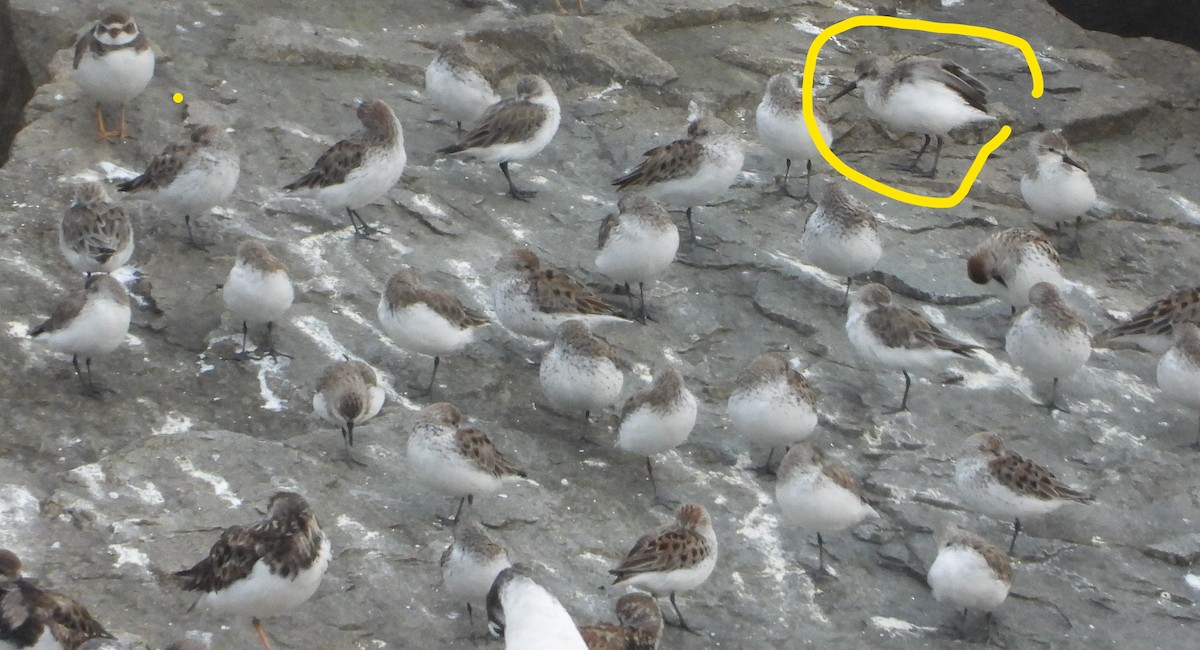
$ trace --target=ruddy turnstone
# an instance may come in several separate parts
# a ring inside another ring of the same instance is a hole
[[[1200,328],[1195,323],[1183,322],[1174,327],[1175,344],[1161,357],[1157,367],[1156,376],[1158,385],[1165,395],[1191,409],[1200,409]],[[1200,450],[1200,431],[1193,446]]]
[[[693,632],[680,613],[675,600],[676,593],[693,589],[705,582],[715,567],[718,554],[718,543],[709,515],[703,506],[693,503],[681,505],[676,511],[676,521],[660,528],[640,538],[617,567],[608,572],[616,576],[614,583],[640,587],[657,597],[668,594],[678,620],[677,625],[685,630]]]
[[[1060,380],[1083,367],[1091,353],[1090,335],[1082,318],[1065,304],[1057,288],[1045,282],[1033,285],[1029,294],[1029,303],[1015,318],[1006,336],[1005,350],[1030,378],[1036,381],[1053,380],[1050,400],[1043,405],[1050,409],[1066,410],[1056,404],[1057,387]]]
[[[96,100],[96,116],[99,135],[106,140],[115,136],[125,138],[129,136],[126,121],[126,103],[144,91],[154,74],[155,56],[149,40],[138,28],[131,13],[124,8],[113,7],[102,10],[100,20],[76,42],[73,64],[73,78],[85,93]],[[120,121],[118,130],[112,131],[106,129],[103,117],[103,104],[120,104]]]
[[[805,260],[836,276],[847,278],[846,298],[848,298],[853,276],[871,269],[880,259],[882,252],[876,217],[866,205],[848,193],[839,181],[829,180],[824,185],[824,192],[815,211],[811,214],[805,224],[801,238],[802,254]]]
[[[543,268],[537,255],[528,249],[517,249],[497,260],[496,268],[498,272],[494,289],[494,307],[499,321],[508,329],[518,334],[544,340],[553,339],[560,325],[567,320],[579,320],[589,324],[611,322],[630,322],[616,313],[614,308],[581,283],[562,271],[552,268]]]
[[[78,271],[90,276],[94,273],[110,273],[126,264],[134,252],[134,243],[131,220],[122,208],[112,203],[102,185],[95,182],[87,182],[74,187],[72,203],[62,216],[59,232],[59,248],[70,265]]]
[[[478,119],[489,107],[500,100],[478,65],[469,54],[466,43],[460,38],[454,36],[441,43],[434,58],[425,69],[425,87],[426,93],[435,106],[457,125],[457,130],[461,134],[463,122],[471,123]]]
[[[1162,354],[1171,347],[1173,339],[1173,331],[1180,323],[1187,322],[1200,324],[1200,286],[1194,288],[1184,289],[1172,293],[1154,302],[1125,321],[1096,335],[1093,344],[1097,346],[1103,346],[1116,342],[1130,343],[1155,353]]]
[[[617,427],[618,438],[617,445],[622,450],[645,457],[648,475],[655,493],[656,502],[662,503],[652,471],[652,456],[674,449],[686,441],[696,423],[698,407],[696,398],[687,388],[680,372],[671,364],[664,364],[657,369],[651,385],[629,397],[622,409]]]
[[[793,445],[780,463],[775,491],[777,503],[783,515],[784,521],[793,526],[817,533],[820,573],[828,574],[825,564],[822,533],[839,532],[857,525],[867,519],[877,519],[880,515],[869,503],[848,470],[841,464],[824,458],[823,454],[808,442]]]
[[[589,650],[657,650],[663,632],[664,622],[661,610],[655,598],[647,593],[633,592],[623,596],[617,601],[615,608],[618,620],[617,624],[595,624],[578,628]]]
[[[52,350],[72,355],[72,362],[85,395],[98,399],[103,391],[93,380],[91,369],[91,358],[114,351],[125,339],[129,328],[131,313],[129,297],[121,283],[105,273],[87,278],[84,289],[61,301],[54,309],[48,319],[29,331],[29,335],[46,343]],[[85,379],[78,362],[79,357],[84,357],[87,375]]]
[[[359,209],[377,200],[395,185],[402,175],[407,161],[402,126],[390,107],[383,100],[375,99],[359,103],[356,113],[364,128],[335,144],[324,152],[309,171],[282,189],[313,197],[327,209],[332,211],[345,210],[349,217],[356,236],[367,238],[379,231],[368,225],[358,213]]]
[[[446,590],[455,598],[466,602],[469,620],[473,622],[472,601],[485,602],[489,591],[498,574],[511,565],[507,551],[504,546],[489,536],[477,515],[469,511],[460,515],[455,525],[453,542],[440,556],[441,573]]]
[[[756,112],[756,128],[760,138],[766,147],[775,154],[784,157],[786,162],[782,183],[782,191],[789,196],[788,181],[793,160],[804,160],[806,164],[806,190],[804,200],[810,197],[812,161],[821,157],[806,125],[802,111],[802,97],[798,84],[799,77],[795,74],[783,73],[774,75],[769,79],[765,92]],[[831,146],[833,138],[829,124],[830,118],[827,106],[823,103],[813,102],[813,110],[818,130],[826,144]]]
[[[1008,552],[1012,553],[1021,528],[1020,518],[1051,513],[1067,503],[1087,503],[1093,500],[1092,496],[1069,487],[1046,468],[1014,452],[1007,450],[1000,438],[992,434],[981,432],[973,435],[964,442],[956,460],[955,469],[956,483],[963,501],[972,509],[993,518],[1014,520],[1014,529]]]
[[[1020,190],[1025,202],[1037,216],[1056,222],[1067,220],[1080,216],[1092,208],[1096,200],[1096,192],[1089,177],[1087,165],[1072,151],[1068,142],[1058,130],[1038,134],[1029,142],[1026,170],[1020,181]]]
[[[936,176],[944,136],[954,129],[974,122],[995,121],[994,117],[987,114],[987,87],[958,64],[925,56],[909,56],[901,58],[875,57],[859,61],[854,69],[856,78],[830,99],[830,104],[858,87],[863,87],[865,103],[874,115],[893,129],[924,134],[924,142],[909,170],[932,178]],[[929,172],[923,172],[916,166],[930,143],[931,135],[936,136],[933,165]]]
[[[550,85],[540,76],[530,75],[519,78],[516,88],[516,97],[502,100],[492,105],[479,119],[458,143],[438,150],[440,154],[463,154],[487,163],[498,163],[509,185],[508,195],[515,199],[526,200],[536,195],[536,191],[518,189],[512,182],[508,167],[509,162],[531,158],[541,152],[551,141],[558,129],[561,115],[559,103]]]
[[[14,552],[0,548],[0,650],[75,650],[90,639],[116,639],[88,611],[84,606],[69,596],[57,591],[42,588],[22,576],[20,559]]]
[[[592,334],[581,320],[569,320],[560,325],[553,343],[543,356],[539,369],[539,380],[543,393],[554,408],[568,412],[584,411],[585,421],[590,423],[590,414],[615,403],[620,394],[623,383],[623,372],[618,365],[619,359],[613,347]]]
[[[905,379],[905,389],[901,404],[895,411],[907,411],[907,398],[911,385],[910,369],[916,372],[930,372],[945,366],[945,361],[955,356],[970,358],[980,346],[959,341],[949,336],[936,326],[923,314],[912,309],[891,304],[891,292],[884,286],[873,283],[860,288],[851,296],[846,327],[848,336],[853,346],[862,358],[876,367],[901,370]]]
[[[1059,253],[1052,243],[1040,234],[1032,230],[1012,228],[998,232],[989,237],[968,260],[967,267],[968,277],[975,283],[988,286],[991,291],[1009,304],[1013,311],[1028,304],[1030,289],[1039,282],[1049,283],[1061,291],[1066,285],[1059,266]]]
[[[464,502],[471,504],[475,495],[490,495],[499,491],[505,479],[527,476],[503,457],[483,431],[472,427],[460,427],[462,413],[450,403],[438,403],[426,407],[414,416],[407,444],[407,453],[410,470],[417,481],[441,493],[461,498],[453,521],[461,515]]]
[[[759,471],[771,472],[770,463],[776,447],[791,445],[809,438],[812,434],[818,421],[816,391],[801,373],[791,368],[787,358],[779,352],[767,352],[756,357],[738,374],[727,403],[727,414],[734,430],[746,439],[771,446],[769,456]]]
[[[354,427],[369,420],[379,413],[385,401],[385,391],[378,381],[376,373],[369,365],[361,361],[348,359],[330,365],[324,371],[312,400],[314,412],[323,419],[340,427],[343,438],[347,446],[347,454],[353,445]]]
[[[656,201],[641,193],[631,193],[621,198],[618,205],[619,213],[609,215],[602,221],[599,233],[598,252],[595,262],[598,270],[618,283],[622,283],[630,302],[630,309],[643,324],[650,318],[645,303],[644,284],[655,280],[665,273],[675,258],[679,244],[678,230],[664,207]],[[630,285],[633,281],[639,286],[639,308],[633,311]]]
[[[501,570],[486,596],[490,632],[504,638],[506,650],[588,650],[570,615],[559,601],[543,587],[534,581],[525,567],[518,565]]]
[[[173,215],[182,214],[188,231],[189,243],[194,247],[201,248],[205,247],[195,239],[190,223],[191,217],[204,215],[213,207],[223,202],[232,194],[240,174],[239,156],[230,138],[221,127],[202,125],[193,128],[187,143],[170,145],[154,158],[142,174],[117,186],[119,192],[150,192],[150,200],[163,210]]]
[[[291,306],[294,298],[294,290],[287,273],[286,266],[268,250],[262,242],[247,239],[239,245],[237,259],[223,286],[222,295],[227,308],[241,321],[243,338],[241,354],[245,355],[249,323],[267,323],[266,354],[273,357],[279,354],[273,346],[273,326]]]
[[[986,623],[990,629],[991,612],[999,607],[1007,597],[1011,584],[1012,573],[1008,556],[1002,549],[988,543],[979,536],[963,530],[947,522],[942,522],[935,528],[934,536],[937,547],[937,556],[929,568],[926,578],[936,601],[960,609],[966,610],[975,609],[987,612]]]
[[[486,317],[468,308],[457,298],[444,291],[423,286],[413,270],[405,267],[394,274],[389,280],[378,304],[377,315],[384,331],[399,346],[407,350],[434,357],[433,374],[428,385],[419,388],[427,396],[433,392],[441,356],[461,350],[473,340],[475,329],[491,322]]]
[[[619,189],[640,191],[666,204],[684,206],[691,239],[695,240],[692,213],[694,207],[704,205],[721,197],[733,184],[742,168],[744,157],[743,148],[740,138],[725,122],[715,116],[702,116],[691,122],[687,130],[687,137],[649,150],[642,154],[644,158],[634,169],[611,182]]]
[[[202,592],[190,608],[200,605],[222,613],[251,616],[253,626],[265,650],[271,650],[260,619],[282,614],[306,602],[316,591],[328,567],[331,557],[330,540],[322,531],[309,503],[298,494],[281,490],[269,499],[266,519],[247,527],[233,526],[223,532],[206,557],[191,568],[176,573],[184,590]]]

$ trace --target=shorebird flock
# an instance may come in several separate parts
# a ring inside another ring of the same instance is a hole
[[[378,326],[401,349],[433,358],[432,370],[413,368],[408,394],[426,402],[407,424],[407,471],[421,486],[447,498],[441,524],[454,533],[439,563],[446,592],[464,604],[472,626],[480,604],[489,628],[512,650],[671,648],[664,624],[692,632],[676,596],[700,588],[721,565],[718,550],[723,535],[703,503],[671,500],[687,486],[661,486],[654,473],[655,458],[688,443],[705,396],[689,388],[689,378],[670,360],[626,359],[618,341],[630,331],[646,337],[657,326],[654,287],[683,249],[700,245],[693,212],[725,197],[743,169],[745,142],[717,115],[700,114],[689,124],[685,137],[647,150],[630,170],[614,170],[609,190],[617,210],[600,224],[593,266],[620,289],[624,305],[542,259],[570,253],[517,247],[493,259],[491,319],[486,308],[464,302],[457,288],[424,284],[422,270],[399,264],[379,293]],[[487,528],[474,503],[537,471],[501,448],[453,404],[435,401],[441,363],[474,344],[476,332],[484,327],[503,327],[519,345],[542,346],[537,382],[547,403],[587,441],[596,417],[615,407],[614,445],[645,466],[655,499],[646,508],[665,508],[672,520],[636,540],[612,540],[630,548],[608,571],[623,594],[615,603],[616,622],[579,626],[531,568],[511,560],[537,551],[509,548]],[[905,378],[895,411],[909,410],[914,375],[937,374],[988,349],[986,345],[949,334],[930,313],[903,305],[882,283],[854,284],[886,254],[888,243],[874,214],[852,185],[829,174],[812,184],[817,151],[803,118],[796,74],[770,76],[755,114],[762,145],[785,164],[778,188],[785,197],[816,205],[795,235],[805,261],[845,281],[845,345],[882,378]],[[998,231],[969,253],[963,274],[997,296],[1011,321],[1002,352],[1046,393],[1047,416],[1069,407],[1063,392],[1097,346],[1124,343],[1161,355],[1156,379],[1165,397],[1200,411],[1200,288],[1186,288],[1152,303],[1128,321],[1093,336],[1067,291],[1070,273],[1052,242],[1034,230]],[[730,371],[732,390],[724,407],[730,429],[765,459],[758,472],[774,476],[775,501],[783,523],[817,542],[814,579],[833,580],[824,536],[888,518],[887,502],[865,493],[852,473],[824,450],[818,436],[823,407],[821,391],[783,350],[765,350]],[[946,521],[929,521],[936,558],[926,572],[932,598],[958,610],[982,612],[984,637],[1020,573],[1010,562],[1024,518],[1049,516],[1063,506],[1093,502],[1092,494],[1061,481],[1046,467],[1013,451],[993,432],[963,431],[953,484],[966,508],[1014,524],[1007,549]],[[287,489],[273,494],[260,521],[231,522],[197,563],[170,577],[179,589],[196,594],[194,606],[249,619],[262,647],[272,647],[262,620],[298,609],[317,591],[336,551],[318,523],[320,506]],[[81,290],[63,298],[28,334],[71,361],[86,399],[120,399],[93,376],[93,361],[118,350],[127,337],[133,308],[125,287],[111,274],[131,260],[137,236],[126,211],[99,182],[73,187],[62,215],[59,246],[67,265],[85,276]],[[483,201],[536,201],[536,192],[519,187],[509,163],[535,160],[570,116],[545,78],[532,73],[517,78],[515,96],[501,98],[479,66],[472,44],[453,38],[439,47],[425,74],[427,100],[457,130],[456,141],[435,152],[499,166],[508,199],[480,186]],[[838,93],[814,100],[817,131],[834,144],[830,105],[859,88],[869,114],[892,129],[925,137],[908,169],[921,176],[936,177],[950,132],[972,124],[990,123],[986,85],[953,60],[898,54],[861,60]],[[402,178],[407,160],[403,126],[386,100],[369,99],[356,108],[362,128],[328,148],[304,173],[278,190],[310,198],[331,214],[348,218],[354,237],[367,241],[388,236],[358,212],[384,196]],[[200,124],[115,190],[149,200],[161,213],[183,216],[189,245],[206,248],[194,222],[229,198],[239,181],[239,153],[223,127]],[[73,65],[78,86],[95,102],[99,136],[110,141],[130,135],[125,106],[144,90],[154,74],[154,51],[128,11],[110,8],[78,40]],[[289,241],[243,240],[219,292],[242,337],[227,362],[287,358],[277,336],[297,295],[284,260]],[[0,649],[104,647],[113,636],[75,598],[25,577],[16,552],[0,549]],[[1059,131],[1031,136],[1019,193],[1034,215],[1057,222],[1081,218],[1097,200],[1087,166]],[[312,392],[312,412],[340,431],[347,463],[369,465],[353,454],[356,431],[384,409],[387,392],[378,371],[355,357],[326,366]],[[636,360],[655,366],[652,384],[632,390],[625,378]],[[804,161],[805,193],[792,193],[792,163]],[[690,238],[684,243],[668,209],[682,210]],[[119,108],[118,129],[106,127],[105,110]],[[933,142],[931,167],[918,166]],[[665,617],[658,598],[666,598],[673,611]]]

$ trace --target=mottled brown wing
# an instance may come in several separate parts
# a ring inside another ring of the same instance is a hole
[[[1040,465],[1013,452],[1008,453],[989,462],[988,465],[1001,484],[1021,494],[1044,500],[1063,499],[1085,503],[1093,500],[1092,496],[1074,489],[1064,483],[1048,470]]]
[[[458,451],[478,468],[497,477],[512,476],[526,477],[526,474],[506,461],[483,431],[470,427],[457,430],[455,435]]]
[[[46,600],[45,607],[38,610],[48,613],[50,619],[43,622],[54,638],[66,648],[76,648],[89,639],[98,638],[115,639],[88,611],[85,607],[67,595],[53,591],[43,591]]]
[[[92,206],[76,205],[70,208],[62,223],[63,239],[76,251],[102,263],[107,262],[125,238],[129,237],[129,224],[123,210],[116,206],[101,206],[102,211],[92,218]]]
[[[839,464],[830,462],[826,462],[822,467],[823,474],[829,478],[837,485],[855,494],[864,504],[868,502],[853,476],[845,467]]]
[[[690,174],[703,158],[704,146],[693,140],[678,140],[669,144],[652,149],[644,153],[645,159],[631,172],[613,181],[612,184],[620,189],[650,185],[667,181]]]
[[[439,291],[425,291],[422,296],[423,300],[430,309],[461,329],[465,329],[480,326],[491,322],[485,316],[468,308],[457,298],[447,293]]]
[[[818,394],[816,390],[803,374],[788,367],[787,376],[787,380],[790,390],[801,398],[806,403],[816,405]]]
[[[629,650],[631,641],[631,629],[622,626],[610,624],[596,624],[578,627],[581,637],[589,650]]]
[[[453,549],[453,543],[452,545],[447,546],[440,556],[439,563],[439,567],[445,567],[451,557]]]
[[[119,192],[133,192],[143,189],[156,189],[167,186],[175,179],[194,151],[192,146],[181,144],[174,144],[169,146],[151,161],[145,172],[136,178],[122,183],[117,186]]]
[[[672,525],[640,538],[618,567],[608,572],[617,576],[614,585],[629,576],[642,573],[659,572],[688,568],[698,565],[708,557],[710,551],[708,541],[696,531]]]
[[[86,302],[87,292],[80,291],[56,305],[49,318],[29,332],[30,337],[35,337],[45,333],[53,332],[63,328],[80,313]]]
[[[909,308],[894,306],[883,306],[873,310],[865,316],[867,322],[885,344],[890,347],[910,349],[932,348],[946,350],[968,358],[978,346],[963,343],[948,336],[933,324],[922,314]]]
[[[1173,325],[1178,322],[1189,321],[1200,324],[1200,287],[1178,291],[1155,302],[1133,316],[1128,322],[1106,330],[1099,338],[1107,339],[1130,334],[1161,335],[1169,335],[1173,330]]]
[[[207,556],[191,568],[174,574],[183,579],[182,588],[188,591],[210,592],[222,589],[250,574],[255,564],[262,556],[255,534],[255,527],[232,526],[224,531]]]
[[[981,554],[989,566],[996,574],[1000,580],[1010,583],[1012,575],[1010,561],[1007,552],[994,545],[988,543],[978,536],[969,534],[964,537],[964,543]]]
[[[530,277],[530,293],[534,303],[543,313],[576,313],[594,315],[613,315],[616,311],[585,286],[569,276],[550,269],[537,272]]]
[[[327,150],[307,173],[282,188],[288,190],[308,188],[321,188],[342,183],[349,173],[360,166],[368,145],[360,140],[352,138],[339,141]]]
[[[546,107],[521,99],[510,98],[493,105],[479,120],[468,134],[458,143],[443,152],[450,153],[529,140],[546,118]]]

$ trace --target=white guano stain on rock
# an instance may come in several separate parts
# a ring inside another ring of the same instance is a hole
[[[85,486],[92,497],[96,499],[101,499],[105,497],[105,491],[103,485],[107,480],[104,470],[98,463],[93,463],[82,465],[70,470],[70,474],[78,478],[79,482]]]
[[[215,495],[229,502],[231,509],[242,505],[242,500],[232,493],[228,482],[222,476],[196,469],[193,463],[185,457],[176,457],[176,463],[181,471],[212,486]]]
[[[123,544],[112,544],[108,547],[117,557],[114,563],[114,568],[119,568],[124,565],[131,564],[139,567],[148,572],[149,562],[149,557],[142,551]]]

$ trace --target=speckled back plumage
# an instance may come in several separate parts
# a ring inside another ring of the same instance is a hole
[[[390,309],[396,310],[416,304],[424,304],[431,310],[449,322],[462,329],[468,329],[486,324],[491,321],[481,314],[468,308],[457,298],[443,291],[423,286],[415,272],[410,269],[402,269],[394,274],[388,281],[385,291],[385,298]]]

